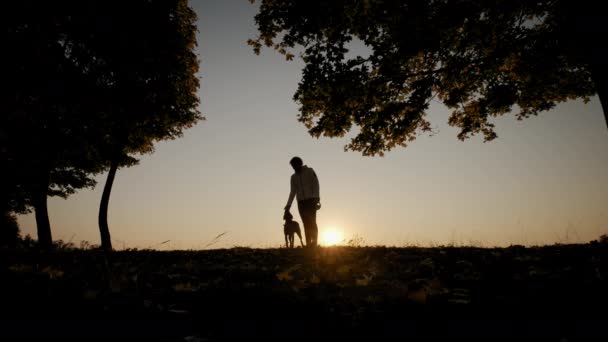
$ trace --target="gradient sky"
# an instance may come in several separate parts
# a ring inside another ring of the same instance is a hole
[[[115,248],[201,249],[208,245],[217,234],[227,232],[212,248],[239,246],[276,247],[283,243],[282,210],[289,194],[290,158],[298,154],[319,175],[323,209],[318,212],[319,231],[340,230],[346,240],[359,235],[369,245],[432,245],[447,244],[493,246],[546,244],[589,241],[608,231],[608,132],[599,101],[595,96],[587,105],[577,101],[562,104],[554,110],[523,121],[517,121],[510,115],[495,120],[498,139],[487,144],[478,136],[462,142],[456,138],[458,130],[447,125],[448,110],[437,102],[430,107],[429,118],[439,133],[432,137],[422,136],[406,148],[397,149],[382,157],[362,157],[359,153],[342,151],[347,139],[312,138],[297,120],[297,104],[291,100],[301,74],[302,63],[298,60],[289,62],[273,51],[266,49],[257,57],[245,41],[257,35],[253,19],[257,9],[246,0],[191,1],[199,17],[198,52],[201,63],[200,111],[208,118],[186,132],[182,139],[158,143],[154,154],[143,156],[139,166],[118,171],[110,202],[109,223]],[[97,177],[98,185],[94,190],[83,190],[65,200],[54,198],[49,200],[49,212],[54,238],[78,243],[82,240],[99,243],[97,220],[98,207],[105,178],[104,174]],[[36,237],[34,214],[18,217],[22,232]],[[295,220],[301,222],[294,205]]]

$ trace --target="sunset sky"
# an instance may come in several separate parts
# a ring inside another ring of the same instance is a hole
[[[364,157],[356,152],[343,152],[348,139],[313,139],[297,120],[298,107],[291,99],[300,79],[302,62],[296,59],[290,62],[267,48],[257,57],[245,41],[256,36],[253,17],[258,9],[246,0],[191,1],[199,17],[198,52],[201,63],[200,111],[208,118],[186,132],[182,139],[158,143],[154,154],[143,156],[140,165],[118,172],[110,200],[109,223],[115,248],[201,249],[205,247],[219,234],[226,232],[211,248],[240,246],[257,247],[277,247],[283,243],[282,210],[289,194],[290,158],[297,155],[316,171],[320,181],[322,209],[317,213],[320,233],[336,231],[346,240],[358,236],[369,245],[435,245],[446,244],[496,246],[586,242],[608,232],[608,131],[597,96],[585,105],[581,101],[562,104],[554,110],[523,121],[516,121],[512,115],[495,120],[498,139],[486,144],[479,135],[463,142],[457,139],[458,130],[447,125],[448,109],[434,102],[429,111],[429,119],[438,132],[435,136],[422,136],[407,147],[394,150],[383,157]],[[65,200],[54,198],[48,202],[53,238],[78,243],[82,240],[99,243],[97,220],[98,207],[106,174],[101,174],[95,190],[83,190]],[[36,236],[34,214],[19,217],[22,233]],[[296,221],[302,223],[294,205],[292,212]]]

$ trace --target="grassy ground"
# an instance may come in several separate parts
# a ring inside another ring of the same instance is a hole
[[[482,336],[495,340],[519,340],[523,337],[551,341],[608,340],[608,245],[597,243],[538,247],[480,248],[452,247],[420,248],[337,247],[302,250],[237,248],[205,251],[118,251],[108,261],[99,251],[71,249],[42,254],[32,250],[0,250],[2,282],[0,294],[3,323],[0,339],[9,341],[35,336],[79,340],[214,341],[241,338],[271,340],[375,340],[448,338]]]

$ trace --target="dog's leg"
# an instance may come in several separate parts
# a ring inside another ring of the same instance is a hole
[[[304,245],[302,239],[301,234],[298,230],[296,233],[298,236],[301,243],[301,246],[304,247]]]

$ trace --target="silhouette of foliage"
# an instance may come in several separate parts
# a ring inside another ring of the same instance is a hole
[[[97,103],[95,120],[98,124],[94,138],[100,158],[110,168],[100,204],[99,218],[102,246],[105,250],[112,250],[107,218],[107,212],[110,193],[117,169],[122,166],[130,166],[138,163],[135,154],[153,153],[153,142],[181,137],[183,130],[190,127],[203,118],[197,108],[199,101],[196,94],[199,84],[196,74],[198,70],[198,61],[194,51],[196,44],[196,15],[185,0],[161,1],[150,1],[144,0],[124,2],[99,0],[83,2],[78,6],[79,16],[72,19],[76,41],[70,53],[88,56],[83,66],[89,76],[95,80],[96,92],[94,99]]]
[[[258,55],[263,46],[272,47],[290,60],[298,50],[304,63],[303,75],[293,99],[300,104],[299,121],[305,124],[312,136],[341,137],[356,126],[356,135],[345,148],[361,152],[365,155],[381,155],[397,146],[406,146],[420,134],[432,131],[427,115],[430,102],[435,99],[453,110],[447,122],[461,130],[457,137],[462,140],[476,134],[483,134],[485,142],[497,137],[491,119],[514,111],[518,120],[550,109],[560,102],[580,98],[586,101],[598,92],[606,115],[608,96],[606,50],[596,39],[607,32],[599,2],[566,0],[490,0],[486,1],[468,0],[362,0],[358,1],[342,0],[331,1],[261,0],[258,14],[254,16],[260,35],[248,41]],[[369,56],[348,55],[350,44],[357,41],[369,49]]]
[[[3,160],[2,195],[2,206],[6,205],[11,212],[25,213],[35,208],[39,240],[42,248],[51,248],[52,240],[46,202],[48,196],[66,197],[81,188],[94,186],[95,182],[89,175],[101,171],[100,166],[87,157],[90,150],[86,138],[92,125],[85,125],[86,112],[90,110],[81,100],[89,89],[77,62],[66,53],[69,39],[66,28],[70,15],[64,2],[56,3],[25,0],[8,4],[3,2],[1,13],[5,37],[5,50],[2,68],[2,89],[0,100],[3,105],[0,117],[0,156]]]
[[[193,50],[196,44],[195,13],[189,8],[186,0],[158,1],[64,1],[57,3],[24,0],[2,10],[2,18],[8,31],[7,58],[3,66],[3,89],[10,89],[2,93],[3,113],[0,119],[0,155],[6,162],[7,177],[2,178],[2,200],[12,212],[25,213],[35,207],[40,246],[51,248],[52,240],[46,205],[47,196],[67,197],[78,189],[96,185],[90,175],[109,169],[109,175],[101,202],[99,219],[104,247],[111,249],[107,220],[107,208],[111,186],[118,167],[137,164],[134,154],[151,153],[155,141],[179,137],[183,130],[203,118],[197,110],[198,62]]]
[[[2,212],[0,218],[0,247],[9,247],[14,248],[17,244],[20,239],[20,232],[18,223],[15,215],[9,212]]]

